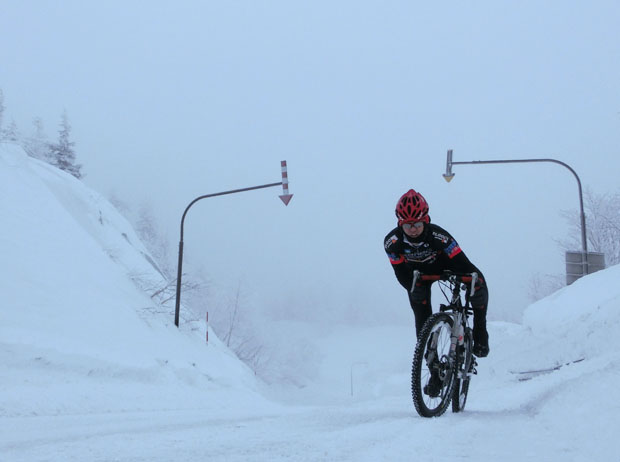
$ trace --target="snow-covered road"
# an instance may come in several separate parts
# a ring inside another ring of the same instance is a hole
[[[21,417],[3,421],[0,455],[2,461],[131,461],[214,460],[218,461],[279,460],[313,461],[320,460],[346,461],[379,460],[446,460],[475,459],[492,460],[497,457],[507,460],[551,460],[561,453],[563,460],[584,460],[591,452],[608,457],[601,460],[614,460],[611,447],[602,435],[598,440],[591,434],[575,439],[572,434],[566,434],[556,420],[538,419],[530,406],[514,410],[494,409],[491,402],[460,415],[447,414],[439,419],[421,419],[414,413],[407,395],[348,405],[287,409],[279,413],[231,418],[224,413],[215,416],[209,409],[198,409],[41,417]]]
[[[154,403],[151,410],[120,411],[6,418],[0,420],[0,461],[187,461],[200,460],[229,461],[288,461],[465,460],[585,460],[594,455],[601,461],[618,460],[618,451],[611,442],[620,423],[620,407],[611,399],[619,364],[617,357],[574,363],[524,381],[510,371],[520,363],[509,359],[512,354],[539,347],[531,338],[528,345],[516,346],[516,340],[526,334],[522,327],[508,324],[494,324],[494,333],[507,341],[495,349],[495,356],[481,361],[480,372],[473,383],[466,412],[459,414],[448,412],[440,418],[424,419],[416,415],[408,392],[409,376],[405,373],[390,378],[392,384],[402,383],[402,393],[345,399],[335,403],[308,406],[286,404],[237,406],[231,401],[217,405],[205,394],[203,406],[198,402],[195,408],[171,409],[164,403]],[[367,374],[358,387],[373,386],[372,381],[381,379]]]

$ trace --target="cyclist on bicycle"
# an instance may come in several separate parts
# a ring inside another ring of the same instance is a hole
[[[466,273],[477,272],[479,276],[474,295],[470,299],[474,314],[473,336],[474,340],[474,354],[479,357],[485,357],[489,354],[488,336],[486,325],[486,318],[488,298],[488,290],[482,273],[471,263],[452,236],[444,229],[430,222],[429,207],[424,197],[412,188],[399,199],[396,208],[396,215],[398,219],[398,226],[387,234],[384,240],[384,246],[398,281],[408,292],[410,303],[415,316],[416,336],[419,334],[425,322],[432,314],[431,299],[431,281],[418,281],[412,291],[413,273],[416,269],[425,274],[441,274],[445,269],[457,273]]]

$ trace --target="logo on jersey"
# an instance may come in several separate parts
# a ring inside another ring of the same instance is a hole
[[[432,232],[433,237],[439,240],[443,243],[445,244],[449,241],[449,237],[445,235],[435,231]]]
[[[407,252],[403,257],[407,262],[414,263],[418,264],[423,263],[431,264],[435,261],[437,256],[437,252],[436,252],[431,249],[426,249],[422,251],[411,252]]]
[[[453,240],[451,244],[444,250],[446,254],[447,254],[449,258],[452,258],[462,251],[461,250],[459,246],[455,240]]]
[[[395,235],[391,235],[386,241],[384,245],[385,249],[387,250],[398,241],[398,237]]]
[[[400,255],[400,256],[393,253],[388,253],[388,257],[391,263],[391,264],[396,265],[404,262],[405,260],[404,256]]]

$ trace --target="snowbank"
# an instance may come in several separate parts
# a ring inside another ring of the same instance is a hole
[[[0,372],[0,415],[12,415],[73,412],[90,410],[135,409],[157,397],[163,407],[194,406],[198,403],[220,405],[222,392],[236,397],[226,402],[242,402],[246,398],[256,400],[254,375],[210,332],[209,345],[205,344],[205,323],[183,322],[180,330],[174,326],[172,314],[155,305],[147,295],[136,287],[135,280],[148,280],[150,284],[165,284],[163,278],[129,223],[101,196],[70,175],[42,162],[28,157],[19,146],[0,143],[0,215],[4,224],[0,228],[0,253],[3,265],[3,275],[0,281],[0,359],[5,366]]]
[[[524,314],[523,324],[530,329],[534,335],[545,338],[548,343],[547,350],[553,350],[558,357],[558,361],[567,361],[583,358],[591,358],[620,350],[620,337],[616,334],[620,328],[620,269],[620,265],[614,266],[587,276],[530,306]]]

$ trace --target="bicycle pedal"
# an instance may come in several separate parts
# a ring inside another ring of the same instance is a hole
[[[477,375],[477,371],[476,366],[478,365],[476,359],[474,358],[470,366],[469,371],[470,374]]]

